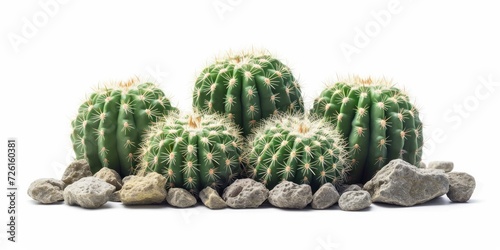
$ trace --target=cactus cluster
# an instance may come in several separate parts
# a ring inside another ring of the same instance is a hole
[[[170,105],[170,101],[155,84],[148,82],[142,82],[137,78],[133,78],[128,81],[108,84],[99,88],[79,107],[77,116],[72,122],[73,131],[71,137],[73,146],[77,159],[86,159],[91,167],[91,171],[95,173],[104,166],[116,171],[123,177],[133,173],[138,163],[137,150],[141,142],[143,133],[148,129],[152,122],[156,122],[158,118],[178,110]]]
[[[196,81],[193,97],[193,105],[196,110],[211,113],[221,113],[234,122],[242,129],[244,136],[249,135],[258,122],[264,119],[280,113],[289,111],[296,112],[304,112],[304,106],[299,85],[288,67],[267,53],[243,53],[232,54],[222,59],[217,60],[202,71]]]
[[[235,125],[218,114],[193,114],[182,116],[172,114],[152,126],[146,136],[141,149],[141,161],[139,175],[154,171],[163,175],[167,180],[166,188],[179,187],[186,189],[194,194],[208,186],[220,191],[241,174],[241,155],[243,138]]]
[[[283,180],[292,181],[299,184],[310,184],[313,190],[328,182],[338,184],[342,181],[349,169],[346,160],[347,153],[344,141],[330,124],[322,120],[306,118],[303,114],[293,116],[281,116],[269,120],[260,127],[251,138],[247,154],[249,163],[247,167],[248,174],[255,179],[260,181],[270,189]]]
[[[351,169],[347,181],[351,183],[367,182],[379,170],[391,160],[400,158],[414,165],[418,166],[421,160],[423,143],[422,126],[417,108],[410,101],[408,95],[396,87],[389,81],[385,79],[364,79],[354,76],[327,87],[314,102],[311,114],[318,116],[333,124],[341,136],[348,142]]]

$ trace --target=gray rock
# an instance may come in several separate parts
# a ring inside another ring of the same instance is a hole
[[[428,163],[427,169],[434,169],[443,170],[448,173],[452,171],[454,167],[454,163],[450,161],[433,161]]]
[[[120,197],[123,204],[128,205],[136,205],[157,204],[162,203],[165,199],[167,195],[167,192],[165,188],[166,181],[167,181],[165,177],[155,172],[151,172],[144,176],[128,176],[123,179],[124,182],[121,190],[120,191]]]
[[[325,209],[332,206],[333,205],[338,202],[340,196],[335,187],[330,183],[327,183],[323,185],[313,194],[312,201],[311,205],[313,209]]]
[[[301,185],[288,181],[283,181],[275,186],[269,193],[268,201],[273,205],[277,207],[282,208],[302,209],[306,207],[312,200],[312,191],[310,186],[306,184]]]
[[[342,185],[340,190],[340,194],[345,193],[343,192],[354,191],[358,191],[363,190],[362,185],[363,184],[352,184],[350,185]]]
[[[49,204],[64,200],[63,193],[64,188],[66,184],[60,180],[47,178],[39,179],[31,183],[28,189],[28,195],[35,200],[41,203],[45,204]]]
[[[220,209],[225,208],[228,206],[225,202],[220,196],[217,191],[210,187],[206,187],[199,193],[199,197],[205,206],[211,209]]]
[[[416,167],[423,168],[425,168],[423,169],[427,168],[426,164],[425,163],[421,161],[419,164],[420,165]]]
[[[116,187],[116,190],[120,190],[121,189],[123,184],[120,176],[115,170],[107,168],[108,167],[102,167],[98,172],[94,174],[94,177],[101,179],[112,185]]]
[[[247,178],[245,179],[238,179],[225,189],[222,197],[226,202],[229,207],[236,208],[257,208],[267,199],[269,195],[269,191],[263,184],[252,179]]]
[[[371,204],[371,197],[370,195],[367,191],[361,190],[357,191],[348,191],[343,193],[340,197],[339,201],[338,201],[340,209],[346,211],[357,211],[362,210],[369,207]]]
[[[120,191],[117,191],[113,192],[110,196],[109,201],[116,202],[121,202],[120,193]]]
[[[90,167],[86,160],[81,159],[83,160],[78,160],[73,162],[68,166],[63,174],[62,179],[63,182],[67,185],[69,185],[77,181],[82,178],[92,176],[92,171],[91,173]]]
[[[424,203],[447,193],[449,188],[449,182],[445,173],[441,170],[420,169],[400,159],[390,161],[385,167],[384,167],[369,181],[364,185],[364,189],[370,193],[372,198],[372,202],[378,202],[404,206],[412,206],[418,204]]]
[[[97,208],[102,206],[108,201],[110,196],[115,190],[114,186],[97,178],[93,177],[84,177],[66,187],[63,192],[65,203],[69,205],[78,205],[84,208]]]
[[[473,193],[476,185],[474,177],[469,174],[461,172],[452,172],[448,173],[449,185],[449,190],[447,195],[450,200],[454,202],[466,202],[469,200]]]
[[[175,207],[185,208],[188,207],[194,206],[197,202],[196,198],[188,191],[182,188],[170,188],[168,191],[167,198],[166,196],[167,203]]]

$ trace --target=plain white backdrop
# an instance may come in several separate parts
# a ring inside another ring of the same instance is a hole
[[[497,233],[499,224],[497,184],[500,174],[498,161],[500,92],[499,5],[494,1],[296,1],[233,0],[165,1],[112,1],[41,0],[37,1],[1,1],[0,8],[1,144],[2,162],[6,162],[6,142],[8,137],[17,137],[19,145],[18,187],[18,244],[6,241],[7,203],[6,195],[0,196],[0,249],[31,249],[35,247],[58,249],[120,248],[263,249],[339,250],[344,249],[466,249],[498,247]],[[300,81],[308,108],[327,82],[350,74],[392,78],[400,88],[406,88],[420,108],[425,126],[424,135],[426,139],[425,160],[451,160],[455,162],[455,170],[468,172],[476,177],[477,188],[468,204],[451,204],[445,196],[425,205],[408,208],[374,205],[367,211],[348,213],[335,208],[323,211],[290,211],[268,208],[253,210],[231,210],[211,211],[201,206],[182,210],[164,206],[156,207],[125,208],[120,204],[109,204],[98,210],[87,210],[62,204],[45,206],[33,202],[25,193],[34,179],[45,177],[59,178],[71,159],[70,122],[83,98],[97,84],[138,75],[156,79],[175,105],[188,112],[191,106],[191,92],[196,75],[216,56],[229,51],[251,48],[267,49],[291,68]],[[0,169],[0,188],[6,189],[6,163]]]

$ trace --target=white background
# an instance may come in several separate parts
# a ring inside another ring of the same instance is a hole
[[[500,175],[498,162],[500,90],[500,46],[498,4],[492,1],[326,1],[207,0],[200,1],[69,1],[50,6],[48,11],[42,6],[49,1],[3,1],[0,5],[0,62],[1,152],[6,152],[7,137],[16,137],[19,142],[18,244],[6,242],[7,201],[5,194],[0,197],[0,249],[31,249],[35,247],[61,249],[144,247],[164,249],[325,249],[469,249],[498,247],[498,179]],[[328,81],[350,74],[392,78],[402,88],[406,88],[419,106],[426,126],[424,132],[427,144],[425,160],[451,160],[455,162],[455,170],[468,172],[476,177],[477,188],[468,204],[451,204],[445,196],[426,205],[407,208],[377,205],[364,212],[343,212],[336,207],[325,211],[289,211],[272,208],[253,210],[231,210],[211,211],[201,206],[182,210],[165,206],[157,207],[125,208],[120,204],[109,204],[97,211],[62,205],[38,205],[25,194],[32,180],[44,177],[59,178],[71,158],[70,122],[83,98],[96,84],[137,75],[156,79],[178,107],[189,111],[191,103],[191,91],[196,74],[215,56],[230,50],[253,48],[266,49],[290,66],[302,85],[307,107]],[[6,188],[6,163],[0,172],[0,188]],[[349,56],[341,48],[355,46],[357,51]],[[30,23],[37,29],[25,32]]]

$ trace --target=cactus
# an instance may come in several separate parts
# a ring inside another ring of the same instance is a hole
[[[264,183],[267,188],[271,189],[280,182],[284,180],[292,181],[299,184],[309,184],[315,190],[326,183],[340,184],[349,169],[345,158],[347,154],[345,143],[332,126],[328,123],[320,119],[312,119],[302,116],[282,116],[268,120],[261,127],[256,130],[254,135],[250,137],[250,144],[247,151],[248,161],[247,171],[249,176]]]
[[[223,59],[216,60],[213,64],[205,68],[197,78],[193,95],[193,105],[196,110],[211,113],[217,112],[223,114],[238,125],[243,130],[243,135],[247,136],[260,120],[282,112],[304,112],[304,107],[299,85],[292,74],[289,68],[268,54],[264,53],[243,53],[232,54]]]
[[[72,122],[73,131],[71,137],[77,159],[87,159],[91,169],[94,174],[103,167],[108,167],[118,172],[122,177],[132,174],[138,165],[137,150],[141,142],[143,133],[147,130],[151,123],[172,111],[177,111],[159,88],[155,84],[147,82],[141,83],[137,77],[125,82],[113,83],[97,89],[79,108],[77,117]]]
[[[196,194],[205,187],[210,186],[219,192],[241,174],[241,153],[243,139],[238,128],[231,122],[218,114],[208,115],[210,114],[201,115],[196,113],[182,117],[177,115],[172,115],[154,125],[146,135],[141,150],[141,161],[139,175],[154,171],[163,175],[167,180],[166,188],[180,187]]]
[[[410,102],[407,94],[395,87],[390,81],[383,79],[364,79],[354,76],[329,86],[325,89],[315,101],[311,113],[321,117],[335,125],[337,130],[348,143],[350,163],[352,167],[347,180],[350,183],[363,183],[371,179],[375,173],[392,160],[400,158],[418,167],[421,160],[423,141],[422,126],[417,108]]]

